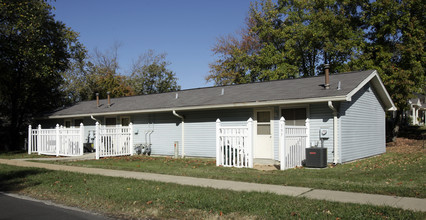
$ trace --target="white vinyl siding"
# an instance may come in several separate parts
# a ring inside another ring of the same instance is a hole
[[[345,162],[357,159],[371,156],[383,153],[385,152],[385,111],[382,105],[379,101],[378,96],[369,84],[368,84],[353,96],[351,102],[342,103],[340,111],[341,113],[341,162]]]

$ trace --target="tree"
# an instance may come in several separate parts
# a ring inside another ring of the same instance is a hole
[[[360,14],[356,9],[356,4],[345,1],[279,1],[276,5],[270,0],[265,0],[251,5],[245,28],[240,34],[239,38],[231,36],[220,38],[213,50],[215,54],[220,56],[216,62],[210,65],[211,69],[210,74],[206,79],[214,81],[216,85],[233,84],[308,76],[312,76],[322,73],[322,63],[331,63],[331,69],[335,71],[348,70],[347,63],[351,58],[356,57],[362,37],[362,30],[359,24]]]
[[[73,104],[80,101],[92,100],[96,98],[95,94],[98,93],[100,98],[107,98],[107,92],[110,92],[111,97],[115,97],[130,96],[135,94],[133,89],[130,84],[130,78],[119,73],[118,52],[119,44],[115,43],[111,48],[112,49],[102,52],[95,48],[94,53],[90,58],[80,61],[71,63],[68,70],[62,73],[65,80],[62,86],[63,91],[67,94],[68,104]]]
[[[78,34],[59,21],[55,21],[51,6],[44,1],[35,0],[23,1],[8,1],[0,0],[0,99],[0,116],[2,123],[0,128],[8,140],[2,140],[5,148],[18,148],[19,132],[23,130],[31,117],[64,105],[64,95],[59,88],[63,80],[60,73],[66,70],[70,59],[84,57],[85,51],[83,47],[78,41]]]
[[[289,1],[279,0],[278,7],[283,16],[282,31],[281,31],[285,41],[284,47],[291,55],[286,56],[294,58],[293,64],[298,67],[300,76],[314,76],[323,73],[323,68],[322,64],[326,63],[330,64],[331,72],[338,72],[350,70],[346,64],[350,60],[359,56],[360,46],[362,41],[363,31],[360,20],[361,14],[357,9],[358,5],[361,1],[347,1],[343,0],[329,1],[325,0],[319,1],[299,1],[297,0]]]
[[[180,90],[180,86],[177,83],[177,79],[172,71],[166,68],[170,64],[166,60],[166,54],[155,54],[154,50],[149,50],[148,52],[140,56],[138,60],[134,63],[132,68],[131,83],[133,88],[136,93],[140,95],[147,94],[162,93],[167,92],[176,91]]]
[[[99,93],[100,98],[106,98],[108,92],[110,91],[111,97],[117,97],[130,96],[136,94],[130,84],[130,79],[126,76],[119,73],[118,54],[118,49],[120,45],[117,43],[115,43],[110,51],[102,52],[96,49],[95,50],[95,54],[93,58],[93,64],[89,62],[88,67],[88,76],[85,78],[89,78],[88,82],[91,83],[91,87],[93,92]]]
[[[313,76],[323,73],[322,63],[331,63],[331,72],[335,73],[359,70],[376,69],[380,75],[386,87],[398,109],[398,117],[407,107],[407,100],[412,97],[413,93],[425,93],[425,71],[426,67],[425,40],[426,23],[425,18],[426,5],[420,0],[397,1],[379,0],[374,1],[362,0],[337,0],[333,1],[325,0],[312,1],[292,0],[280,0],[275,4],[270,0],[263,0],[251,5],[246,25],[242,32],[237,37],[231,36],[219,39],[212,51],[220,57],[212,64],[210,74],[206,79],[210,81],[214,81],[216,85],[233,84],[298,77]],[[401,119],[396,121],[401,124]]]
[[[379,0],[371,3],[363,5],[364,21],[366,28],[364,28],[365,36],[362,48],[363,55],[358,59],[354,60],[350,63],[353,69],[376,69],[383,80],[386,87],[397,107],[400,115],[402,111],[407,109],[407,100],[412,97],[413,93],[424,93],[425,81],[426,56],[425,49],[426,26],[425,15],[426,7],[422,2],[417,0],[407,1],[385,1]]]
[[[92,90],[94,82],[93,76],[88,74],[87,69],[87,63],[84,59],[80,61],[75,61],[70,63],[67,70],[61,73],[64,81],[61,85],[60,89],[65,94],[66,100],[66,105],[71,105],[78,102],[87,100],[91,100],[94,92]]]

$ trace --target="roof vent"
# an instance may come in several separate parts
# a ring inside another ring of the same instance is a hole
[[[224,95],[224,88],[222,88],[221,93],[221,95]]]
[[[178,99],[179,96],[177,92],[175,98],[176,99]]]
[[[337,90],[341,90],[341,81],[338,82]]]

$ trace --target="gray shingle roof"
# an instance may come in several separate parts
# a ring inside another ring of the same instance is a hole
[[[212,108],[229,107],[241,105],[248,106],[264,102],[271,101],[310,100],[319,98],[336,97],[343,97],[347,95],[376,71],[371,70],[367,71],[346,73],[331,75],[330,80],[331,87],[327,90],[323,88],[324,80],[323,76],[304,78],[281,80],[237,85],[191,89],[176,92],[116,98],[112,98],[110,107],[107,106],[107,100],[100,100],[101,107],[96,107],[96,100],[80,102],[70,107],[52,113],[47,116],[53,118],[57,118],[69,116],[86,115],[103,115],[126,112],[163,111],[172,109],[179,110],[195,108]],[[337,90],[339,80],[341,84],[341,89]],[[221,95],[223,89],[224,94]]]

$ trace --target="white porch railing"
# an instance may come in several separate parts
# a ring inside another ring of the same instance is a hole
[[[96,158],[97,160],[101,157],[119,156],[128,155],[133,155],[133,126],[130,122],[129,126],[109,127],[101,127],[97,121],[96,123],[96,130],[95,132],[96,136],[95,140]]]
[[[42,129],[40,124],[37,129],[32,129],[31,124],[28,129],[28,154],[35,152],[39,154],[62,156],[78,156],[83,155],[84,127],[82,123],[79,128],[66,128],[56,125],[56,129]],[[109,127],[101,127],[99,123],[96,123],[95,140],[96,158],[112,156],[133,155],[133,126],[131,122],[129,126]]]
[[[247,122],[247,126],[222,126],[221,121],[217,118],[216,125],[216,166],[235,167],[246,167],[253,168],[253,143],[252,139],[253,135],[252,133],[253,127],[253,120],[250,118]]]
[[[305,150],[309,145],[309,119],[306,119],[305,126],[286,126],[284,117],[281,117],[279,124],[279,132],[280,138],[279,136],[280,156],[280,169],[283,170],[296,167],[298,166],[302,166],[302,160],[306,159]]]
[[[84,126],[80,123],[80,128],[67,128],[61,127],[57,124],[55,129],[42,129],[40,124],[37,129],[32,129],[31,125],[29,126],[28,131],[28,154],[35,152],[39,154],[51,155],[62,156],[76,156],[83,155]]]

